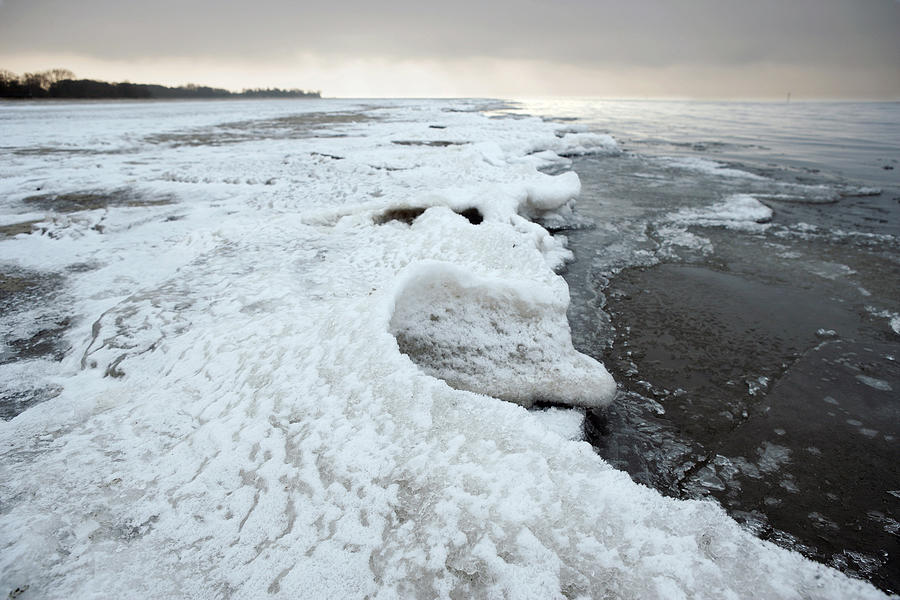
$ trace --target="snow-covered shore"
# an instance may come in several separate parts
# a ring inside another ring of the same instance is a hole
[[[474,102],[300,102],[58,104],[0,106],[5,157],[0,162],[3,225],[31,221],[33,232],[0,239],[3,267],[62,280],[51,307],[20,306],[2,317],[4,337],[29,336],[43,327],[42,320],[69,317],[63,362],[32,358],[0,365],[4,385],[34,380],[60,393],[0,425],[0,594],[27,587],[21,598],[156,597],[453,598],[878,598],[877,589],[751,536],[713,503],[667,499],[606,465],[558,411],[528,411],[534,398],[596,406],[611,401],[615,385],[602,365],[572,349],[566,316],[569,289],[553,269],[570,256],[563,243],[527,218],[566,206],[581,189],[575,173],[547,176],[536,169],[566,163],[563,154],[616,151],[613,140],[534,119],[487,118]],[[78,193],[83,210],[66,209]]]

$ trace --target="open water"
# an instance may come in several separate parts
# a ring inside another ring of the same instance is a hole
[[[574,226],[563,231],[576,258],[565,274],[573,298],[569,316],[577,349],[603,361],[619,383],[618,399],[608,410],[588,413],[587,436],[603,457],[638,481],[678,498],[711,497],[756,534],[872,582],[887,591],[900,592],[900,316],[900,103],[746,103],[585,101],[523,103],[520,110],[570,122],[574,128],[613,134],[623,153],[572,158],[583,185]]]

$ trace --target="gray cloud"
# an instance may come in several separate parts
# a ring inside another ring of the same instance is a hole
[[[302,53],[341,57],[371,57],[429,59],[484,57],[545,60],[579,66],[607,68],[701,66],[720,67],[767,64],[843,69],[858,67],[881,69],[900,84],[900,5],[897,0],[698,0],[678,2],[667,0],[542,0],[455,1],[401,0],[385,3],[357,0],[337,0],[329,2],[202,0],[159,0],[137,3],[108,0],[6,0],[0,9],[0,54],[64,52],[108,59],[194,58],[278,62]]]

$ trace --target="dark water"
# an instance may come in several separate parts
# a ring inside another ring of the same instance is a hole
[[[779,105],[656,104],[645,118],[637,114],[615,121],[635,106],[580,104],[550,114],[577,116],[593,130],[608,131],[624,143],[624,154],[575,158],[572,166],[584,183],[578,209],[595,227],[564,232],[577,258],[565,274],[572,296],[570,319],[577,348],[605,362],[619,384],[618,400],[609,409],[588,414],[586,433],[601,455],[635,479],[678,498],[713,497],[756,534],[892,591],[900,591],[900,339],[900,319],[900,186],[897,164],[900,121],[898,105],[839,105],[790,107],[790,116]],[[736,194],[750,194],[774,211],[767,224],[700,222],[678,216],[705,210]],[[710,159],[749,176],[676,160],[665,157]]]

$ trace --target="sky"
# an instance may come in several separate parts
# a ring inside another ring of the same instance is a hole
[[[318,90],[328,97],[507,97],[585,96],[619,98],[784,99],[789,91],[795,99],[851,98],[900,100],[900,0],[458,0],[437,2],[429,0],[332,0],[324,3],[299,0],[0,0],[0,67],[18,73],[59,67],[73,70],[79,77],[176,85],[195,83],[235,89],[272,86]]]

